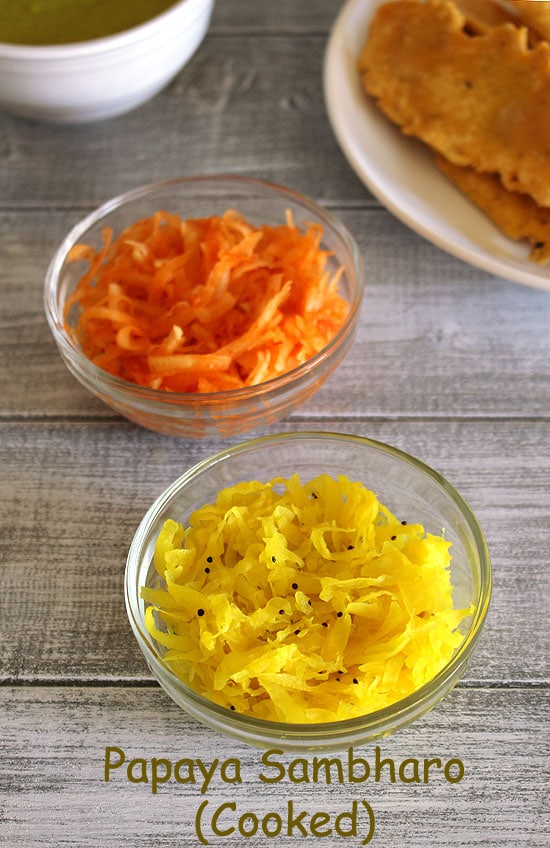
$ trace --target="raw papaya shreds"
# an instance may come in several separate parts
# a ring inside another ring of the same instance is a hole
[[[149,388],[181,392],[216,392],[256,385],[286,373],[320,352],[342,327],[350,306],[339,290],[340,270],[332,276],[327,269],[330,252],[321,249],[322,226],[312,223],[299,230],[288,212],[286,224],[254,227],[236,211],[230,209],[221,216],[185,220],[162,210],[129,226],[115,239],[112,230],[104,229],[101,251],[79,243],[69,252],[68,261],[86,260],[88,268],[65,305],[66,330],[76,340],[85,356],[97,366],[118,377]],[[76,306],[80,312],[76,323],[67,319]]]
[[[449,544],[443,537],[425,533],[423,525],[402,523],[366,487],[343,476],[335,478],[323,474],[303,485],[297,475],[265,482],[242,482],[219,492],[216,502],[202,506],[190,516],[188,527],[167,519],[157,539],[153,561],[159,578],[159,588],[142,588],[148,632],[165,648],[164,660],[178,677],[216,703],[249,715],[282,722],[331,722],[359,716],[389,705],[414,692],[443,668],[463,639],[457,625],[473,611],[453,609]]]

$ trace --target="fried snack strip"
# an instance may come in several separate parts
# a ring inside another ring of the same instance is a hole
[[[486,214],[489,219],[509,238],[516,241],[527,240],[531,247],[529,259],[541,265],[550,263],[550,208],[539,207],[528,195],[506,190],[496,175],[490,174],[481,174],[471,168],[454,165],[442,157],[437,155],[436,160],[438,166],[467,198]]]
[[[521,22],[531,28],[546,40],[550,40],[550,2],[541,2],[541,0],[508,0],[509,6],[515,10],[519,16]]]
[[[364,89],[376,99],[382,111],[408,135],[420,138],[453,164],[472,167],[479,172],[498,173],[505,188],[529,194],[542,206],[550,206],[550,45],[543,41],[533,49],[527,48],[527,29],[507,24],[490,29],[484,34],[472,37],[467,34],[465,15],[449,0],[395,0],[378,7],[358,63]]]
[[[511,4],[507,6],[500,5],[499,0],[453,0],[454,4],[465,16],[465,33],[472,35],[480,35],[497,26],[508,23],[518,27],[523,26],[527,28],[527,43],[532,49],[543,37],[539,32],[529,25],[528,20],[523,20]],[[546,5],[550,6],[550,2]]]
[[[517,15],[509,12],[493,0],[454,0],[455,6],[464,14],[466,23],[466,30],[477,35],[487,32],[488,30],[505,23],[510,23],[517,24],[519,20]]]

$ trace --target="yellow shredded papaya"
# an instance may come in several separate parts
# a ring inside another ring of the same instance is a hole
[[[423,525],[402,522],[361,483],[323,474],[303,484],[297,474],[263,483],[255,481],[239,483],[220,491],[215,502],[201,506],[189,518],[188,526],[168,518],[158,536],[154,557],[158,586],[142,587],[147,631],[164,649],[163,661],[183,681],[214,702],[241,713],[279,722],[331,722],[360,716],[399,701],[433,678],[450,660],[463,638],[458,626],[474,610],[454,608],[450,568],[450,543],[442,537],[425,532]]]
[[[65,305],[65,326],[86,357],[102,369],[118,377],[149,388],[181,392],[216,392],[256,385],[286,373],[320,352],[342,327],[350,306],[338,288],[342,268],[332,275],[328,269],[329,251],[322,249],[322,226],[312,222],[299,229],[289,212],[283,225],[255,227],[236,211],[229,209],[223,215],[185,220],[179,216],[162,210],[129,226],[115,238],[111,228],[104,229],[101,250],[79,243],[69,251],[68,262],[85,261],[88,266]]]

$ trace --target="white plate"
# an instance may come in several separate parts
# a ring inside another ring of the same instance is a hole
[[[339,144],[352,167],[368,189],[400,220],[434,244],[476,267],[515,282],[550,291],[550,267],[544,268],[528,261],[528,246],[508,239],[441,174],[433,162],[431,152],[421,143],[402,135],[396,126],[390,123],[371,100],[363,93],[357,68],[357,62],[373,12],[384,0],[347,0],[334,25],[326,49],[324,72],[324,90],[328,116]]]

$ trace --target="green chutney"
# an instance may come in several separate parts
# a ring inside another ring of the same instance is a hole
[[[0,42],[29,45],[49,45],[79,42],[111,35],[133,27],[143,23],[174,5],[176,0],[0,0]]]

